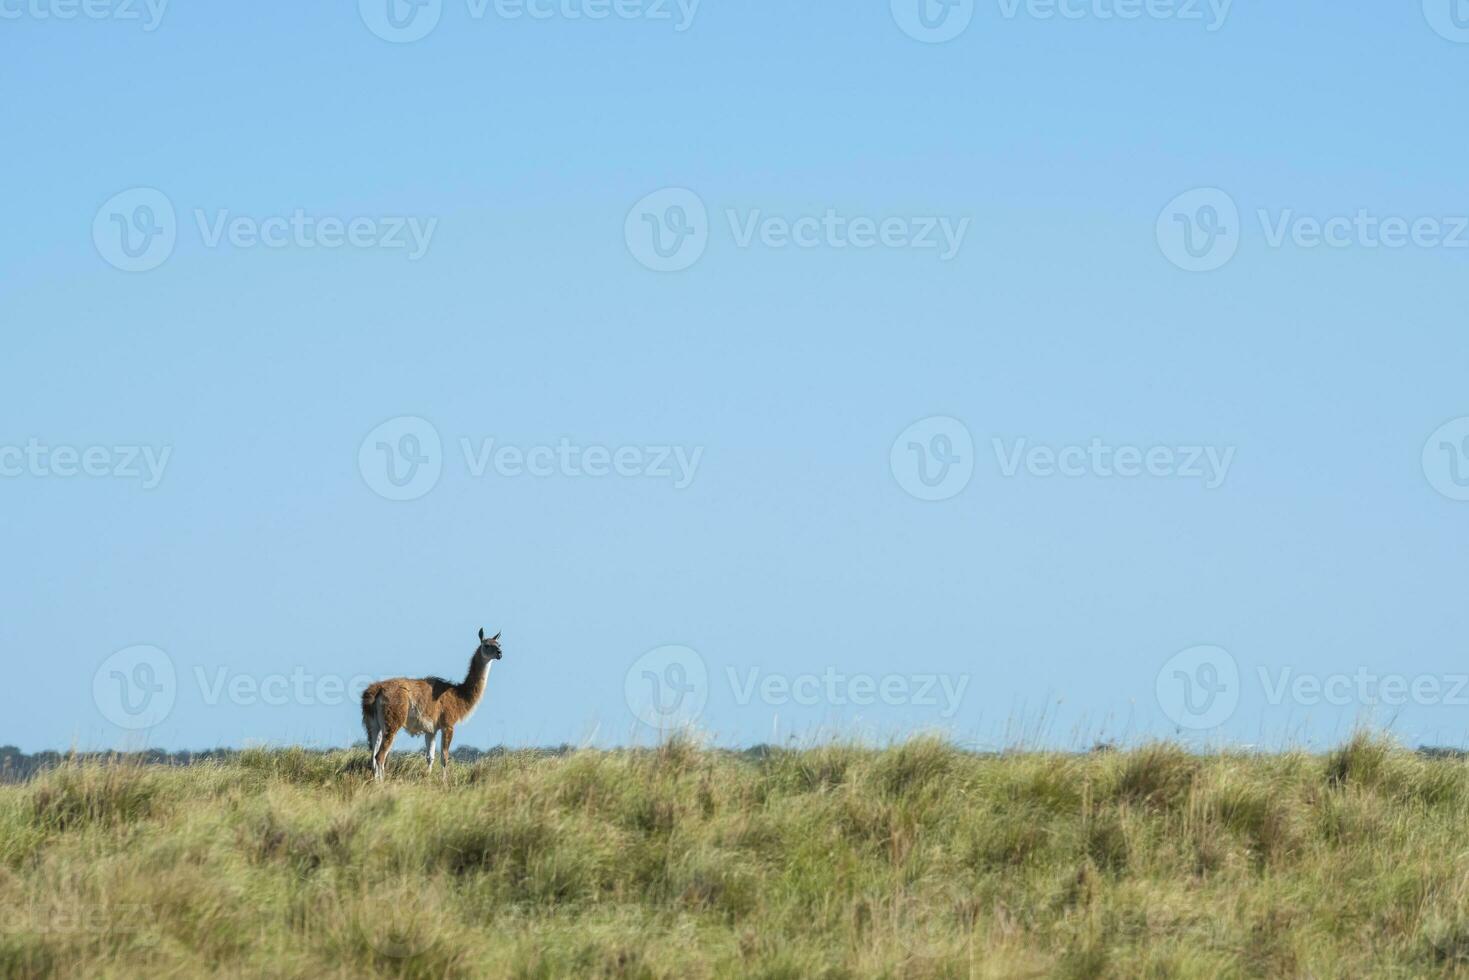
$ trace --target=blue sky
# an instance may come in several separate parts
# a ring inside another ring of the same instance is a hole
[[[66,0],[0,1],[0,176],[9,190],[0,253],[6,383],[0,390],[1,646],[19,697],[0,738],[24,748],[346,743],[361,736],[349,684],[362,677],[463,673],[480,625],[505,633],[485,705],[455,741],[469,746],[648,742],[657,723],[694,722],[722,743],[940,730],[967,744],[1085,744],[1154,735],[1243,744],[1328,743],[1367,717],[1419,742],[1465,744],[1469,731],[1465,535],[1469,528],[1469,334],[1464,323],[1468,38],[1449,6],[1082,1],[962,4],[948,13],[952,39],[929,44],[915,5],[632,4],[596,20],[597,0],[485,7],[444,0],[423,38],[384,39],[379,2],[221,7],[92,1],[95,15],[64,19]],[[143,271],[127,271],[118,226],[168,228]],[[423,485],[388,490],[386,452],[428,458]],[[1161,446],[1152,470],[1120,477],[1113,464]],[[664,272],[643,229],[684,244]],[[1389,674],[1418,693],[1382,693]]]

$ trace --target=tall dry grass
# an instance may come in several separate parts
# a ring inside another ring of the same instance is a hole
[[[1365,735],[1328,755],[1194,755],[1164,744],[1088,755],[1029,753],[981,757],[926,738],[882,750],[843,745],[731,754],[676,740],[653,750],[506,754],[428,777],[419,758],[396,757],[386,786],[371,785],[363,753],[259,752],[185,768],[72,764],[0,791],[0,976],[531,977],[1358,977],[1469,973],[1469,763],[1424,757]]]

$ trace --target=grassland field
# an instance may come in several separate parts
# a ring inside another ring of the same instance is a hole
[[[72,760],[0,788],[0,977],[591,977],[595,978],[1342,977],[1469,975],[1469,762],[1410,751],[1365,734],[1329,754],[1190,753],[1168,743],[1084,754],[1021,752],[979,755],[927,737],[881,749],[839,744],[731,753],[679,738],[645,750],[506,751],[430,774],[421,755],[395,754],[386,784],[370,782],[365,751],[256,750],[182,766]]]

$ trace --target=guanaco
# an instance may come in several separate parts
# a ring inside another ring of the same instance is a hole
[[[433,770],[435,758],[435,735],[440,735],[443,764],[447,767],[456,726],[468,721],[483,697],[491,664],[503,658],[499,633],[486,639],[484,629],[479,630],[480,643],[472,658],[464,681],[456,684],[438,677],[418,679],[395,678],[370,685],[362,694],[362,719],[370,749],[374,780],[381,781],[385,777],[387,756],[399,730],[424,737],[429,770]]]

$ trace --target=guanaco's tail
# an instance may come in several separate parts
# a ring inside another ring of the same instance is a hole
[[[381,684],[373,684],[364,690],[362,697],[362,722],[369,745],[372,746],[380,728],[380,720],[381,714],[378,702],[382,693]]]

